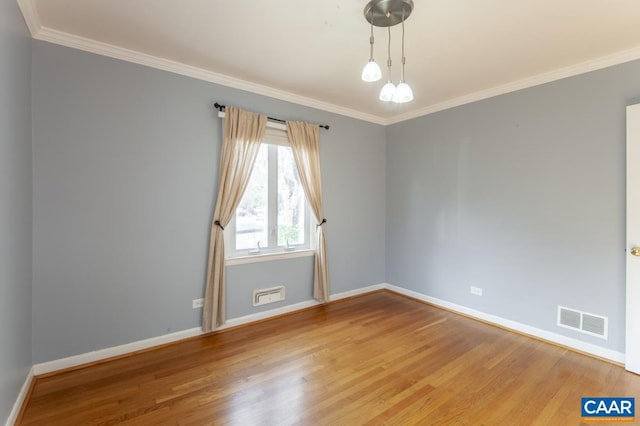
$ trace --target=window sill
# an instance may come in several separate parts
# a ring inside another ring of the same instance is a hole
[[[303,257],[313,256],[315,254],[315,250],[309,249],[299,249],[301,250],[281,252],[250,255],[225,259],[225,266],[233,266],[237,265],[261,262],[281,260]]]

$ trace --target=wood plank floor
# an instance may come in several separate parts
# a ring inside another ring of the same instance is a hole
[[[125,424],[130,425],[339,425],[420,424],[505,425],[514,424],[565,425],[580,424],[580,397],[589,396],[640,396],[640,376],[625,372],[623,368],[491,326],[385,291],[346,300],[238,329],[202,337],[133,356],[37,380],[23,415],[21,425]]]

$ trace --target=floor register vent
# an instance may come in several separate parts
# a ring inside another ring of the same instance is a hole
[[[266,289],[254,290],[253,295],[253,306],[258,306],[279,301],[285,300],[285,286],[278,286]]]
[[[557,325],[561,327],[568,328],[605,339],[607,339],[608,322],[608,318],[601,316],[580,311],[560,306],[558,306],[558,321]]]

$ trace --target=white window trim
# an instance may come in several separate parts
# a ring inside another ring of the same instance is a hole
[[[268,261],[287,259],[314,255],[316,244],[316,236],[312,229],[315,223],[313,214],[307,200],[306,215],[309,223],[305,231],[305,238],[309,242],[301,247],[292,246],[289,250],[285,249],[271,248],[264,252],[259,252],[251,255],[248,250],[235,250],[234,238],[235,228],[233,220],[223,233],[225,242],[225,265],[228,266]],[[269,145],[290,146],[288,138],[286,125],[279,123],[268,121],[264,137],[262,143]],[[225,112],[218,111],[218,117],[225,118]]]
[[[301,250],[292,251],[268,253],[235,257],[225,259],[225,266],[232,266],[239,265],[262,262],[271,261],[284,260],[288,259],[313,256],[315,254],[315,250],[311,249],[299,249]]]

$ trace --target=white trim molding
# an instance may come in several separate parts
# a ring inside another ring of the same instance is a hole
[[[225,266],[233,266],[245,264],[269,261],[285,260],[303,257],[311,257],[315,255],[315,251],[311,249],[302,249],[294,251],[286,251],[243,256],[225,259]]]
[[[449,302],[420,293],[390,284],[384,285],[388,290],[455,312],[517,332],[550,342],[604,359],[619,363],[624,363],[625,359],[625,354],[619,352],[562,335],[503,318],[460,305]]]
[[[25,380],[16,400],[8,417],[6,422],[6,426],[13,426],[17,420],[23,405],[26,401],[32,382],[34,379],[34,368],[32,367],[29,371]]]
[[[618,363],[625,363],[625,354],[548,331],[479,311],[386,283],[382,283],[335,294],[330,297],[331,302],[380,290],[387,290],[489,323],[524,334]],[[181,331],[130,343],[34,365],[31,374],[36,376],[132,353],[161,345],[178,341],[203,334],[200,327]],[[223,330],[302,310],[319,305],[315,300],[308,300],[290,305],[227,320],[218,330]]]
[[[216,330],[222,330],[239,326],[281,315],[295,312],[300,310],[319,305],[320,303],[314,300],[310,300],[270,310],[248,315],[233,319],[227,320],[224,325]],[[385,284],[378,284],[336,294],[330,296],[330,301],[335,301],[376,291],[385,289]]]
[[[49,28],[42,25],[33,0],[16,0],[20,8],[33,38],[76,49],[138,64],[253,93],[369,122],[386,126],[485,99],[573,76],[640,59],[640,48],[634,48],[519,80],[483,90],[387,118],[300,95],[294,93],[188,65],[175,61],[146,54]]]
[[[202,334],[201,328],[199,327],[163,335],[116,346],[60,359],[37,364],[33,366],[33,371],[35,376],[49,373],[111,358],[132,353],[138,351],[189,338]]]
[[[335,294],[330,297],[331,302],[381,290],[386,290],[434,305],[448,310],[511,330],[617,363],[625,363],[625,354],[575,339],[462,306],[387,283],[382,283]],[[36,376],[100,361],[169,343],[175,342],[204,334],[199,326],[186,330],[103,349],[34,365],[29,372],[7,421],[6,426],[13,425],[28,394],[32,382]],[[310,300],[266,311],[248,315],[228,320],[219,330],[228,329],[319,305],[316,301]]]
[[[630,49],[548,72],[536,75],[484,90],[479,91],[466,95],[402,114],[396,116],[386,120],[385,125],[393,124],[463,105],[501,95],[532,87],[566,78],[640,59],[640,47]]]
[[[381,117],[319,100],[299,95],[294,93],[211,71],[201,68],[166,59],[86,38],[41,26],[37,22],[37,17],[27,19],[30,7],[21,7],[33,38],[68,47],[145,66],[245,91],[333,113],[348,117],[382,125],[386,124],[386,120]],[[30,4],[31,0],[19,0],[20,4],[25,3]],[[32,26],[38,26],[36,32],[33,31]],[[30,20],[36,22],[30,24]]]
[[[33,366],[32,375],[36,376],[120,356],[197,336],[204,334],[199,326],[189,329],[112,347],[37,364]],[[314,300],[310,300],[274,309],[227,320],[223,326],[219,327],[216,331],[223,330],[281,315],[294,312],[320,304]],[[329,300],[333,301],[384,289],[385,284],[378,284],[332,295]]]
[[[24,18],[31,35],[35,38],[42,28],[38,13],[33,1],[34,0],[17,0],[18,5]]]

